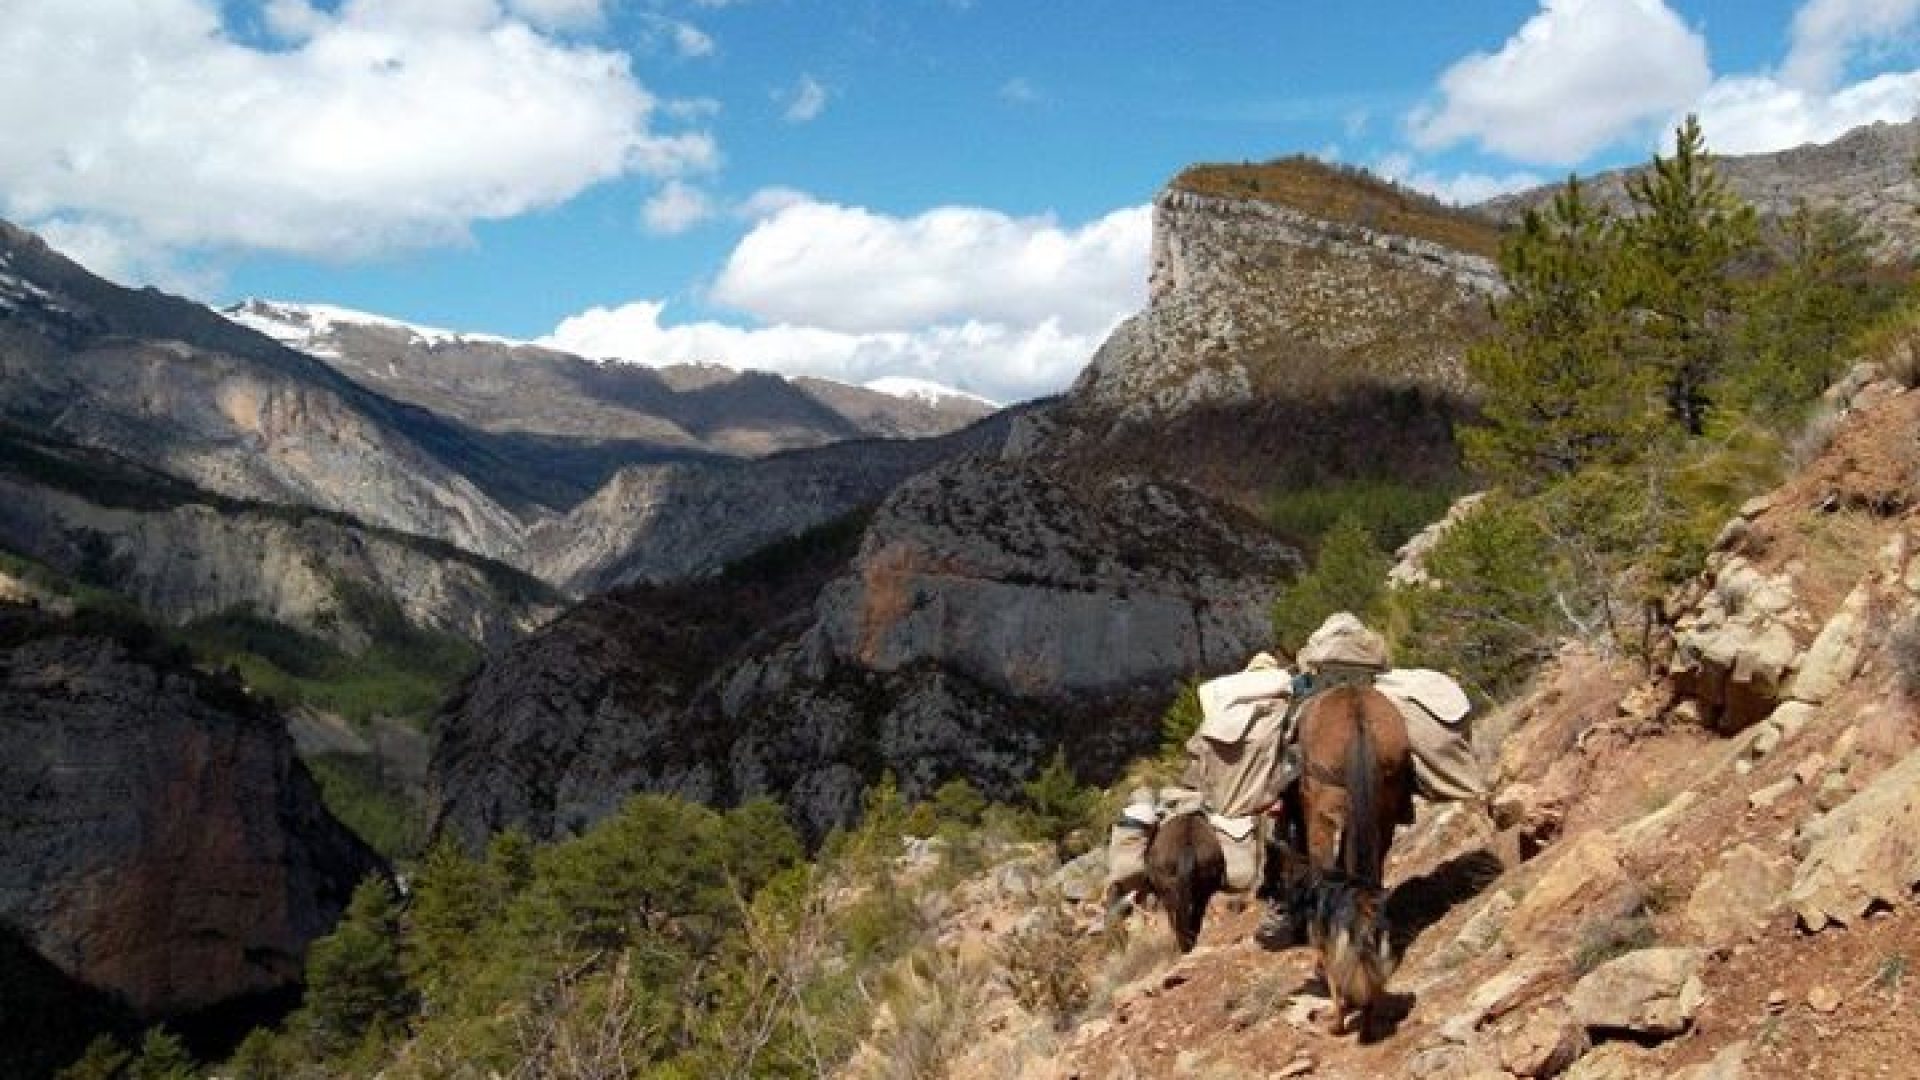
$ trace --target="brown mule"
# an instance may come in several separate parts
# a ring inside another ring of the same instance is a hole
[[[1148,883],[1167,913],[1168,924],[1182,953],[1191,952],[1197,941],[1209,901],[1226,883],[1226,859],[1206,813],[1184,813],[1162,821],[1154,831],[1145,856]]]
[[[1410,746],[1403,717],[1390,699],[1370,686],[1346,685],[1323,691],[1309,699],[1297,720],[1297,739],[1302,767],[1298,796],[1309,863],[1318,870],[1338,869],[1350,879],[1378,887],[1383,884],[1384,865],[1397,825],[1409,819],[1414,779]]]

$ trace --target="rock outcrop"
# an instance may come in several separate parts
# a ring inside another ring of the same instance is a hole
[[[1251,188],[1217,181],[1227,167],[1201,166],[1182,175],[1156,198],[1150,306],[1121,326],[1096,354],[1075,387],[1076,405],[1127,421],[1162,420],[1197,408],[1239,405],[1257,396],[1312,399],[1358,383],[1425,389],[1445,396],[1469,392],[1461,362],[1465,346],[1484,326],[1486,298],[1503,289],[1490,253],[1492,227],[1464,224],[1459,235],[1472,236],[1478,254],[1420,236],[1411,214],[1392,232],[1373,205],[1397,194],[1375,182],[1305,161],[1247,167]],[[1296,186],[1306,189],[1298,198],[1283,194]]]
[[[119,996],[146,1019],[173,1016],[296,984],[307,943],[330,929],[358,880],[379,869],[378,859],[322,808],[316,787],[296,759],[282,720],[232,682],[194,673],[137,628],[104,629],[22,608],[0,608],[0,822],[0,923],[72,980]]]

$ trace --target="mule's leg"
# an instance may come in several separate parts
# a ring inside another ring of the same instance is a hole
[[[1335,980],[1330,977],[1326,980],[1332,1005],[1332,1010],[1328,1022],[1328,1033],[1336,1038],[1345,1034],[1347,1009],[1339,986]]]

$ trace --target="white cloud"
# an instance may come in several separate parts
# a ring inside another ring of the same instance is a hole
[[[1542,0],[1542,7],[1495,54],[1476,53],[1456,63],[1440,78],[1440,103],[1417,111],[1410,122],[1416,144],[1430,150],[1468,140],[1517,161],[1569,165],[1698,99],[1710,80],[1705,42],[1660,0]]]
[[[1831,92],[1808,91],[1765,76],[1732,77],[1715,82],[1696,108],[1708,145],[1715,153],[1736,154],[1774,151],[1812,142],[1827,142],[1856,127],[1875,122],[1897,123],[1912,119],[1920,108],[1920,71],[1886,73]]]
[[[706,57],[714,53],[716,45],[710,36],[691,23],[662,15],[649,13],[643,17],[654,33],[670,42],[675,52],[680,56],[688,58]]]
[[[1796,12],[1792,26],[1790,51],[1780,73],[1780,80],[1790,86],[1812,90],[1828,89],[1839,80],[1851,55],[1864,46],[1889,43],[1908,33],[1920,11],[1920,0],[1810,0]]]
[[[1031,79],[1023,76],[1009,79],[999,87],[998,95],[1002,100],[1015,105],[1029,106],[1039,104],[1045,100],[1044,96]]]
[[[648,127],[656,104],[620,54],[560,42],[507,15],[493,0],[350,0],[333,14],[290,0],[269,9],[271,27],[290,47],[272,51],[249,48],[225,32],[215,0],[15,0],[0,33],[0,211],[33,226],[57,219],[72,227],[107,225],[126,231],[128,248],[162,250],[254,250],[339,258],[462,240],[474,221],[505,218],[562,202],[593,184],[638,172],[667,178],[711,167],[718,158],[714,141],[705,133],[658,134]],[[549,18],[590,5],[549,1],[537,5]]]
[[[508,6],[515,13],[539,26],[560,29],[582,29],[599,25],[603,17],[601,0],[508,0]]]
[[[857,383],[892,375],[928,379],[1008,402],[1059,391],[1071,382],[1117,322],[1143,305],[1151,223],[1150,207],[1125,208],[1079,228],[1064,228],[1049,218],[1016,218],[985,209],[949,207],[905,219],[816,201],[786,189],[770,189],[746,201],[767,203],[768,213],[735,248],[713,290],[713,299],[737,307],[763,325],[746,328],[710,321],[676,325],[662,323],[664,304],[649,300],[583,312],[559,325],[546,343],[572,352],[652,364],[707,361],[793,374],[810,373]]]
[[[943,207],[906,219],[858,208],[812,201],[791,205],[757,224],[735,247],[712,289],[713,298],[767,322],[810,324],[853,333],[909,329],[934,323],[972,319],[1031,327],[1056,316],[1071,332],[1109,324],[1116,312],[1132,311],[1144,298],[1152,210],[1145,206],[1119,210],[1078,229],[1063,228],[1050,217],[1018,218],[981,208]]]
[[[794,188],[776,185],[758,189],[736,205],[734,213],[743,220],[756,221],[771,217],[788,208],[813,201],[811,196],[805,192]]]
[[[565,320],[541,344],[582,355],[662,366],[675,363],[715,362],[736,368],[821,376],[857,384],[891,376],[927,379],[1000,401],[1024,400],[1059,391],[1073,380],[1112,327],[1081,333],[1066,332],[1056,319],[1025,327],[973,321],[927,327],[916,331],[855,334],[789,324],[749,329],[708,321],[677,325],[662,325],[663,302],[637,301],[615,308],[595,308]]]
[[[828,103],[829,91],[810,74],[804,74],[793,88],[777,95],[777,99],[786,101],[784,117],[788,122],[797,124],[809,122],[821,115]]]
[[[713,202],[703,190],[675,178],[667,182],[643,207],[643,220],[647,228],[654,233],[669,235],[682,233],[712,217],[714,210]]]

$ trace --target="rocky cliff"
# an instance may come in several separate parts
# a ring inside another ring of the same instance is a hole
[[[1811,206],[1840,208],[1877,233],[1876,251],[1888,260],[1909,260],[1920,254],[1920,222],[1915,213],[1920,204],[1920,185],[1912,166],[1920,149],[1920,119],[1898,124],[1877,123],[1852,130],[1831,143],[1806,145],[1772,153],[1715,157],[1714,168],[1734,192],[1755,206],[1763,218],[1784,218],[1803,200]],[[1626,183],[1642,169],[1608,172],[1582,181],[1595,200],[1619,213],[1630,209]],[[1546,187],[1500,197],[1485,203],[1481,209],[1502,221],[1517,221],[1526,209],[1546,206],[1557,189]],[[1709,147],[1714,133],[1707,131]]]
[[[1487,303],[1502,287],[1492,260],[1499,238],[1490,222],[1360,174],[1301,158],[1258,165],[1193,167],[1157,196],[1149,306],[1119,327],[1092,358],[1050,431],[1031,440],[1036,452],[1104,471],[1120,469],[1176,479],[1252,508],[1276,491],[1368,477],[1441,484],[1458,471],[1451,426],[1473,396],[1461,363],[1467,347],[1488,328]]]
[[[1149,307],[1106,341],[1075,386],[1075,405],[1126,420],[1164,419],[1200,407],[1243,403],[1257,397],[1317,398],[1346,385],[1373,383],[1463,396],[1469,391],[1460,362],[1464,347],[1485,323],[1485,300],[1503,288],[1489,255],[1498,242],[1492,226],[1364,177],[1302,159],[1257,166],[1199,166],[1184,172],[1156,198]]]
[[[1112,770],[1155,737],[1154,717],[1178,680],[1192,670],[1230,667],[1265,641],[1271,589],[1292,566],[1293,553],[1232,512],[1181,488],[1120,479],[1088,491],[1029,466],[971,457],[939,467],[902,485],[865,524],[855,519],[787,556],[696,588],[624,590],[589,602],[483,669],[441,717],[434,767],[442,827],[471,841],[512,823],[549,837],[601,817],[629,791],[650,788],[723,803],[767,792],[785,800],[810,836],[851,819],[862,787],[890,768],[914,794],[956,775],[1008,796],[1055,745],[1067,745],[1090,776]]]
[[[296,759],[282,720],[234,683],[193,672],[136,627],[69,620],[14,606],[0,608],[0,839],[0,924],[70,979],[117,996],[144,1018],[174,1016],[296,984],[307,943],[331,928],[355,883],[379,868],[377,859],[321,807],[315,786]]]

